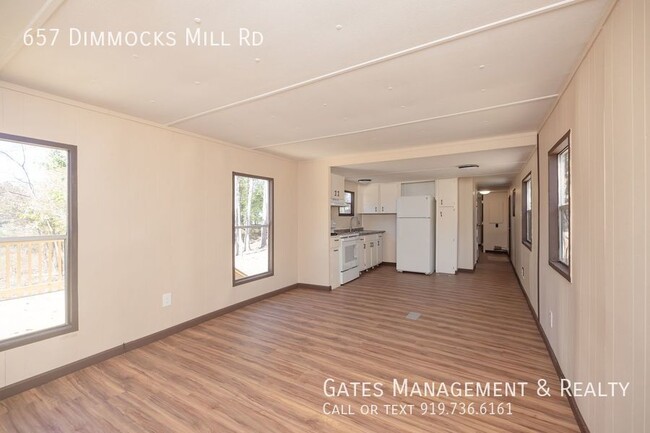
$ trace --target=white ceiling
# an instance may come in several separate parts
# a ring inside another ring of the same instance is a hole
[[[521,171],[534,151],[535,146],[522,146],[505,149],[496,149],[484,151],[391,161],[350,165],[332,168],[332,172],[345,176],[346,180],[357,181],[361,179],[370,179],[374,182],[410,182],[459,177],[474,177],[478,188],[496,189],[507,188],[513,180],[516,174]],[[478,168],[459,169],[458,165],[477,164]]]
[[[558,95],[611,0],[452,0],[339,0],[323,1],[195,0],[187,3],[176,0],[26,0],[16,1],[0,0],[0,79],[154,121],[247,147],[299,159],[312,159],[535,131]],[[176,47],[69,47],[68,29],[72,27],[90,31],[176,31]],[[22,31],[35,23],[62,31],[54,47],[22,47]],[[184,28],[197,29],[225,33],[233,47],[185,47]],[[258,47],[236,47],[236,34],[240,26],[263,32],[264,44]]]

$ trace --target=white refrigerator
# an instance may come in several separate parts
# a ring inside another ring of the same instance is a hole
[[[399,197],[397,203],[397,232],[396,243],[397,250],[396,267],[399,272],[405,271],[423,273],[428,275],[434,273],[435,253],[435,201],[432,195],[410,196]]]

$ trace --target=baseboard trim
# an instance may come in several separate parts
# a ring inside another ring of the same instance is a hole
[[[0,389],[0,401],[7,398],[54,380],[77,371],[154,342],[218,317],[244,307],[299,287],[311,286],[302,284],[294,284],[237,303],[192,319],[157,332],[106,350],[79,360],[4,387]]]
[[[457,271],[459,273],[474,273],[475,271],[475,269],[462,268],[458,268]]]
[[[557,374],[560,379],[566,379],[566,377],[562,370],[560,365],[538,317],[527,294],[512,262],[510,262],[512,269],[516,276],[518,284],[522,292],[533,317],[540,334],[546,347]],[[567,399],[571,408],[581,433],[591,433],[580,411],[574,396],[568,394]]]
[[[298,288],[303,288],[317,290],[321,290],[328,291],[332,290],[331,286],[318,285],[312,284],[306,284],[300,283],[295,285],[297,289]]]

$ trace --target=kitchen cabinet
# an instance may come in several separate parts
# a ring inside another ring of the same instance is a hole
[[[383,234],[379,234],[377,240],[377,264],[379,265],[383,263],[383,239],[384,235]]]
[[[379,184],[370,184],[358,189],[361,193],[362,203],[362,207],[363,213],[367,214],[374,213],[378,213],[380,208],[379,199]]]
[[[379,251],[378,242],[378,235],[369,235],[368,238],[370,253],[369,252],[370,260],[369,267],[372,268],[379,264],[378,259],[378,249]]]
[[[458,178],[453,178],[451,179],[442,179],[436,180],[436,199],[438,207],[445,206],[456,206],[458,199]]]
[[[368,240],[368,236],[360,236],[358,242],[358,252],[359,250],[358,263],[359,271],[361,272],[366,270],[370,268],[371,254]]]
[[[455,274],[457,270],[457,255],[458,247],[457,243],[458,223],[458,218],[456,206],[442,206],[436,208],[436,218],[435,267],[435,271],[438,273]]]
[[[345,188],[345,178],[342,176],[334,174],[331,174],[330,202],[334,205],[344,205],[345,203],[344,186]]]
[[[330,283],[331,289],[339,288],[340,284],[341,279],[340,268],[340,241],[338,237],[330,240]]]
[[[362,200],[362,205],[363,213],[368,214],[379,214],[396,213],[396,207],[397,199],[401,193],[401,183],[376,183],[374,184],[370,184],[360,189]]]

